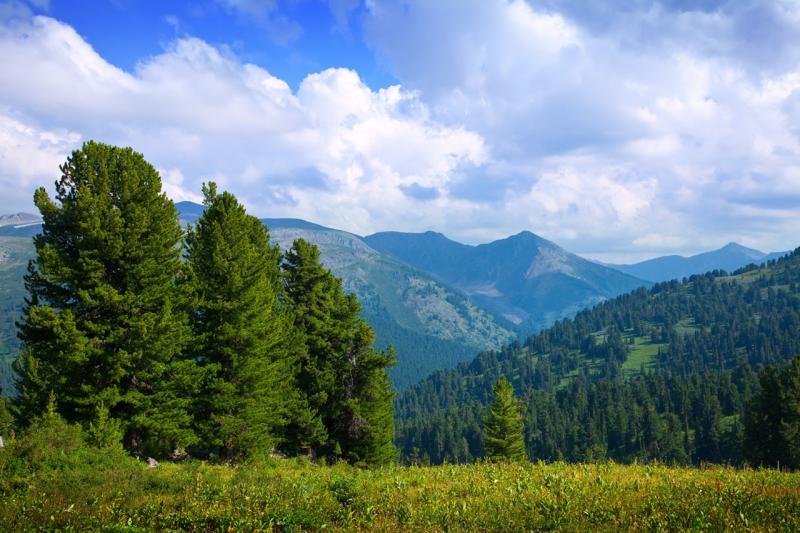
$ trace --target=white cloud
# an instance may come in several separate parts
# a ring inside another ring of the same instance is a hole
[[[433,120],[416,94],[394,86],[373,92],[353,70],[331,69],[307,76],[295,94],[287,84],[262,68],[242,62],[229,51],[194,38],[178,39],[161,54],[142,61],[132,74],[121,71],[101,58],[71,27],[49,18],[36,17],[4,25],[0,31],[0,69],[8,75],[0,88],[0,101],[20,117],[14,124],[16,136],[26,141],[25,158],[35,160],[37,164],[26,171],[27,185],[51,184],[59,161],[82,140],[91,138],[116,144],[131,145],[162,170],[165,190],[176,199],[197,199],[201,181],[215,179],[241,197],[255,213],[265,216],[299,216],[360,232],[386,227],[418,214],[418,201],[402,191],[406,186],[442,187],[462,165],[478,165],[488,156],[482,138],[459,126],[447,127]],[[0,209],[13,210],[19,199],[0,198]],[[49,128],[38,133],[28,125],[41,121]],[[9,165],[11,178],[23,171]],[[80,132],[80,136],[53,132]],[[59,142],[46,142],[47,134]]]
[[[791,169],[800,166],[800,129],[797,125],[800,75],[800,4],[788,2],[727,3],[701,11],[655,3],[543,1],[527,3],[521,0],[457,1],[387,0],[370,2],[366,25],[371,46],[384,58],[407,89],[418,91],[436,120],[459,123],[484,138],[489,155],[483,175],[492,177],[492,187],[501,190],[490,195],[475,180],[457,191],[465,201],[488,204],[504,218],[487,216],[487,224],[501,232],[521,223],[578,250],[659,252],[680,242],[689,252],[735,240],[760,243],[766,250],[800,246],[794,231],[800,208],[800,193],[788,194],[796,185]],[[761,47],[765,39],[771,43],[772,59]]]
[[[0,197],[0,211],[17,210],[36,184],[51,184],[66,153],[86,138],[136,147],[162,171],[166,190],[177,199],[197,199],[201,181],[214,179],[237,194],[260,216],[297,216],[360,233],[390,229],[413,231],[435,229],[474,243],[529,229],[575,250],[607,258],[626,250],[641,253],[694,252],[736,239],[769,251],[800,245],[800,61],[800,8],[791,2],[727,2],[702,11],[671,8],[671,3],[587,3],[568,0],[438,0],[376,0],[368,2],[363,24],[371,46],[402,83],[373,91],[352,69],[331,69],[309,74],[296,90],[260,66],[246,63],[229,49],[194,38],[178,39],[128,73],[108,63],[66,23],[16,10],[0,23],[1,178],[30,190]],[[219,0],[230,10],[271,21],[279,15],[274,2]],[[348,24],[354,3],[334,1],[340,26]]]
[[[64,130],[58,131],[44,129],[29,125],[5,112],[0,112],[0,191],[2,191],[2,203],[8,208],[4,211],[18,211],[15,206],[30,207],[33,191],[37,186],[44,185],[50,186],[60,176],[59,167],[71,149],[82,137],[77,133]]]

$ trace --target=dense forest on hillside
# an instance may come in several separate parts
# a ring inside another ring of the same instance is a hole
[[[483,456],[482,420],[495,383],[503,377],[512,382],[525,407],[527,453],[533,459],[583,461],[608,457],[619,461],[658,460],[680,463],[719,462],[740,463],[743,456],[742,444],[748,404],[759,389],[758,372],[766,365],[784,363],[800,353],[800,249],[763,267],[748,266],[730,275],[720,271],[655,285],[650,289],[640,289],[600,304],[502,351],[484,352],[468,364],[437,373],[396,397],[397,443],[408,460],[464,462]]]

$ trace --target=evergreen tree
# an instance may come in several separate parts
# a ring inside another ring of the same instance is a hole
[[[526,458],[524,438],[524,427],[519,404],[513,395],[513,385],[505,379],[501,379],[494,386],[494,399],[485,420],[485,450],[487,457],[493,460],[521,460]]]
[[[9,405],[9,401],[7,398],[0,396],[0,436],[4,437],[8,437],[13,427],[13,419]]]
[[[88,141],[60,167],[62,175],[56,186],[55,201],[40,187],[33,198],[43,218],[42,232],[34,238],[36,257],[30,262],[25,284],[29,294],[19,326],[22,348],[16,367],[19,376],[17,406],[23,424],[29,422],[45,410],[51,392],[57,396],[58,413],[68,421],[87,425],[94,420],[99,407],[107,408],[109,418],[119,421],[126,447],[133,452],[157,455],[193,442],[187,392],[193,382],[194,363],[179,357],[188,336],[184,293],[179,282],[184,270],[180,260],[182,232],[173,203],[161,191],[161,180],[155,169],[133,150]]]
[[[195,339],[193,352],[203,371],[203,387],[196,401],[196,420],[205,450],[218,450],[223,457],[234,458],[270,449],[285,440],[287,425],[302,408],[294,377],[302,344],[295,333],[290,315],[281,300],[280,254],[277,247],[270,244],[268,229],[256,218],[247,214],[244,207],[228,192],[218,193],[214,182],[203,187],[205,211],[194,227],[190,227],[187,234],[188,262],[196,291],[197,307],[191,318]]]
[[[298,383],[314,412],[320,417],[327,434],[315,443],[323,455],[333,458],[343,457],[349,461],[375,464],[388,463],[394,459],[392,401],[394,394],[385,368],[394,364],[393,350],[386,352],[373,350],[374,332],[359,315],[361,308],[355,296],[345,293],[340,280],[320,264],[318,247],[299,239],[286,254],[284,263],[287,297],[293,311],[297,328],[303,334],[306,351],[301,361]]]
[[[752,400],[745,425],[744,440],[744,455],[753,465],[780,466],[800,470],[800,357],[796,357],[787,367],[780,371],[768,366],[760,378],[761,390]]]

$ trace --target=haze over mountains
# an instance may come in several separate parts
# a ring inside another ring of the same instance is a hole
[[[440,368],[450,368],[484,350],[498,349],[521,335],[532,333],[597,303],[642,286],[648,286],[655,282],[718,269],[732,270],[753,262],[762,262],[782,254],[768,254],[733,244],[715,251],[690,257],[666,256],[631,265],[606,265],[586,260],[528,231],[479,246],[461,244],[435,232],[415,233],[383,232],[363,237],[299,219],[263,218],[273,238],[285,251],[297,237],[318,244],[324,264],[343,280],[345,289],[356,294],[363,307],[362,315],[375,330],[378,346],[394,345],[398,352],[398,364],[390,373],[399,389],[412,384]],[[34,256],[30,237],[39,232],[38,216],[21,213],[0,218],[0,278],[0,292],[3,296],[0,317],[0,386],[10,386],[8,367],[18,348],[14,325],[24,299],[23,277],[28,258]],[[177,202],[182,224],[196,222],[204,206],[190,202]]]
[[[0,227],[12,225],[16,225],[35,224],[41,221],[41,218],[37,215],[21,212],[19,213],[0,215]]]
[[[789,251],[771,253],[769,254],[732,242],[719,249],[687,257],[676,255],[663,256],[628,265],[607,265],[613,268],[644,280],[655,282],[666,281],[673,279],[681,279],[689,276],[714,270],[724,270],[730,272],[752,263],[758,264],[787,255]]]

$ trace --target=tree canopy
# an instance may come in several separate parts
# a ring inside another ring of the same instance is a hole
[[[392,399],[391,383],[385,369],[394,363],[394,353],[373,350],[374,332],[359,315],[360,306],[354,295],[345,293],[340,280],[323,267],[319,260],[319,249],[313,245],[299,238],[285,255],[285,268],[287,300],[293,312],[297,329],[302,333],[306,350],[301,362],[298,380],[300,390],[304,392],[312,409],[319,414],[326,431],[324,438],[319,444],[322,454],[332,457],[343,457],[353,462],[386,463],[394,459]]]

